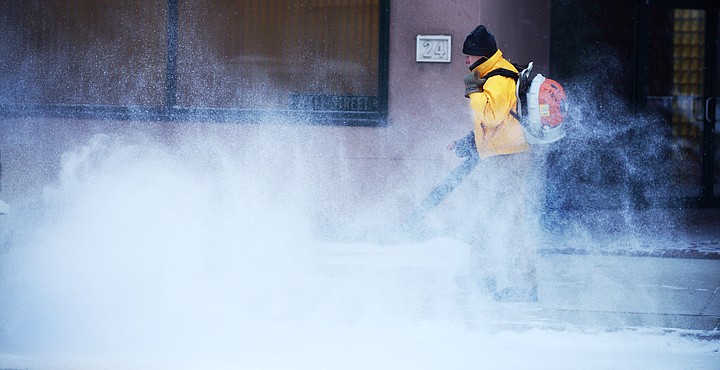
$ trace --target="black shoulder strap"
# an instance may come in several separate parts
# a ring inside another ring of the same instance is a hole
[[[495,76],[502,76],[511,78],[517,81],[519,77],[519,74],[510,70],[502,68],[498,68],[491,71],[486,74],[483,78],[489,78]]]
[[[519,73],[514,72],[510,70],[503,68],[497,68],[499,69],[492,70],[486,74],[483,78],[489,78],[495,76],[502,76],[506,77],[511,78],[517,82],[519,78]],[[511,110],[510,113],[514,118],[521,122],[522,122],[522,117],[515,111]]]

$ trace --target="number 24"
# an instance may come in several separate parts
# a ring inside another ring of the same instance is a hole
[[[447,52],[446,49],[446,42],[432,41],[427,40],[429,41],[424,41],[423,46],[424,50],[423,57],[431,59],[436,58],[444,58]]]

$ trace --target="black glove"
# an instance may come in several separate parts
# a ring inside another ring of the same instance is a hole
[[[463,158],[478,155],[475,140],[475,135],[473,130],[469,134],[460,139],[455,142],[454,148],[456,156]]]
[[[471,72],[465,76],[464,80],[465,86],[465,97],[468,98],[471,93],[483,92],[483,86],[486,81],[486,78],[478,78],[478,76],[475,72]]]

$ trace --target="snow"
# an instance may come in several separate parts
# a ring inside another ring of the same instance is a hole
[[[151,141],[120,140],[100,135],[79,149],[65,154],[58,180],[46,188],[41,205],[18,210],[20,226],[12,247],[1,255],[0,368],[47,369],[460,369],[496,368],[509,369],[716,369],[720,359],[720,341],[698,338],[694,332],[648,328],[558,325],[541,326],[531,319],[534,303],[497,303],[462,282],[475,277],[468,264],[469,246],[448,238],[393,245],[318,241],[312,236],[310,222],[296,209],[264,191],[265,184],[246,169],[223,161],[223,154],[203,158]]]
[[[633,369],[717,369],[717,346],[711,343],[652,333],[607,332],[603,333],[587,333],[568,331],[546,331],[534,329],[523,331],[504,331],[493,333],[470,331],[459,325],[435,322],[394,322],[356,325],[320,325],[316,323],[270,324],[243,341],[207,348],[201,344],[185,350],[165,348],[152,354],[134,352],[125,356],[117,353],[103,357],[55,357],[33,358],[0,356],[4,367],[40,368],[125,369],[163,368],[184,369],[228,369],[241,368],[264,369],[465,369],[488,368],[519,369],[600,369],[620,368]]]

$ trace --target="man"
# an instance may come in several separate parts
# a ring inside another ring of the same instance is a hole
[[[466,201],[461,230],[464,236],[471,245],[476,256],[476,267],[496,300],[507,301],[537,301],[537,289],[531,233],[528,223],[531,215],[527,211],[530,205],[528,191],[531,162],[530,147],[525,139],[522,126],[514,116],[516,107],[515,80],[501,75],[486,77],[491,71],[501,68],[516,72],[516,68],[502,56],[494,37],[484,25],[480,25],[469,34],[462,45],[466,64],[471,72],[465,77],[465,97],[469,98],[473,116],[474,129],[468,136],[449,145],[461,157],[477,155],[481,160],[477,168],[469,175],[464,185]]]

